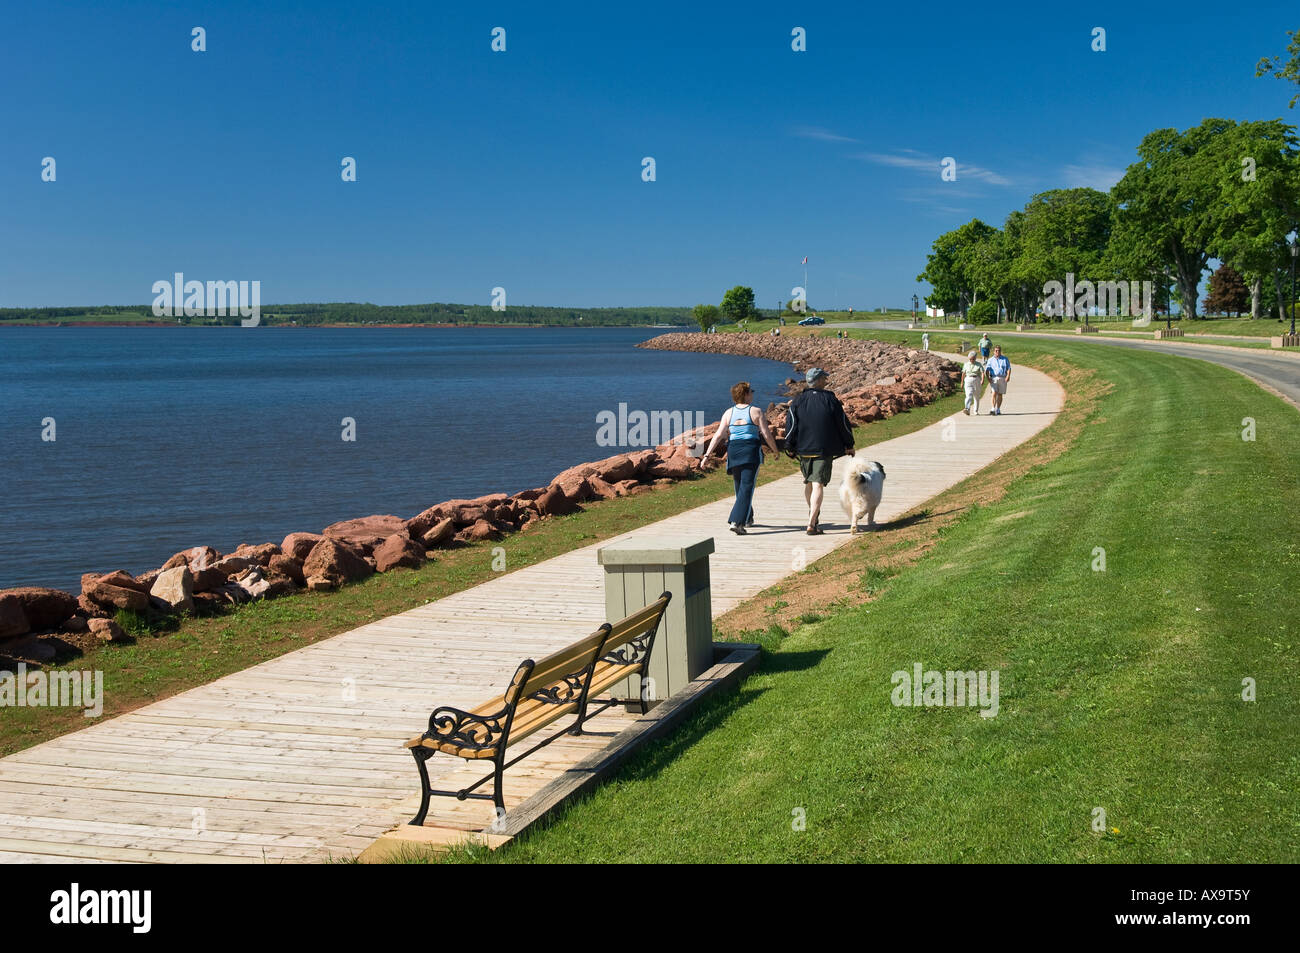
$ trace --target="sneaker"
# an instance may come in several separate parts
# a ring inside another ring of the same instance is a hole
[[[729,524],[732,532],[738,535],[746,535],[747,533],[746,529],[741,524]]]
[[[750,517],[745,524],[746,527],[752,527],[756,525],[753,517]]]
[[[969,406],[965,406],[963,409],[963,414],[967,415],[968,417],[970,414],[970,410]]]

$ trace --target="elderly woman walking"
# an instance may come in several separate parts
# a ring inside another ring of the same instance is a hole
[[[747,525],[754,525],[752,502],[758,468],[762,461],[763,447],[775,456],[778,451],[764,415],[750,403],[753,390],[748,382],[742,381],[733,386],[731,393],[734,403],[721,417],[718,429],[700,461],[702,468],[715,450],[724,432],[728,432],[727,472],[733,475],[736,497],[728,522],[732,532],[745,536]]]
[[[984,367],[977,359],[978,352],[972,348],[967,355],[967,362],[963,365],[962,374],[965,395],[964,414],[970,415],[973,409],[974,415],[979,415],[979,407],[980,393],[985,372]]]

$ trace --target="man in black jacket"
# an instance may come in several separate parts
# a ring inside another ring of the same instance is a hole
[[[832,463],[837,456],[854,453],[854,439],[851,426],[840,401],[833,392],[825,389],[829,376],[821,368],[810,368],[806,375],[807,389],[795,397],[789,408],[784,450],[791,456],[798,459],[805,479],[805,498],[809,507],[808,535],[822,535],[818,522],[825,486],[831,481]]]

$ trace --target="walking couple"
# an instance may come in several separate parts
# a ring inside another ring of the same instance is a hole
[[[809,508],[808,535],[821,535],[823,531],[818,524],[825,488],[831,479],[832,464],[836,457],[854,453],[852,429],[839,399],[827,388],[828,374],[820,368],[811,368],[806,375],[807,389],[795,397],[789,408],[785,441],[787,454],[799,460],[805,483],[805,498]],[[758,467],[763,459],[763,448],[775,455],[778,451],[763,414],[751,404],[752,390],[748,382],[740,382],[732,388],[731,395],[735,404],[723,414],[717,431],[700,461],[702,468],[715,450],[725,429],[728,434],[727,472],[734,476],[736,500],[728,520],[731,531],[744,536],[747,526],[754,526],[752,501]]]

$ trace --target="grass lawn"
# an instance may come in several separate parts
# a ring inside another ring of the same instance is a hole
[[[394,570],[333,593],[308,593],[235,607],[220,617],[187,618],[163,632],[143,629],[124,616],[118,617],[136,637],[134,644],[108,645],[48,669],[95,669],[104,671],[104,718],[120,714],[359,626],[470,587],[494,577],[492,547],[504,547],[507,572],[524,567],[732,494],[732,482],[720,467],[707,476],[631,497],[587,504],[583,512],[542,521],[524,533],[509,536],[499,543],[477,544],[440,553],[438,559],[417,570]],[[13,707],[0,718],[0,757],[90,724],[79,709],[48,707]],[[953,412],[956,398],[950,398],[858,429],[867,446],[921,428]],[[759,484],[795,472],[795,463],[783,457],[761,468]]]
[[[920,548],[893,527],[847,545],[794,579],[861,561],[842,584],[864,598],[829,601],[805,623],[756,634],[768,647],[761,670],[734,695],[703,709],[676,735],[642,751],[618,777],[496,853],[465,850],[451,859],[502,862],[812,861],[1143,862],[1300,861],[1300,666],[1299,661],[1300,490],[1294,473],[1300,414],[1226,368],[1172,356],[1026,339],[1016,345],[1018,362],[1053,367],[1067,382],[1067,407],[1055,423],[1007,458],[927,506],[949,515]],[[998,671],[1001,712],[985,719],[973,708],[894,707],[891,675],[920,661],[926,669]],[[1246,677],[1257,681],[1257,700],[1242,700]],[[1245,417],[1255,419],[1256,440],[1241,439]],[[1098,807],[1106,812],[1103,832],[1092,829]],[[915,334],[871,334],[897,341]],[[1105,571],[1093,570],[1104,548]]]

